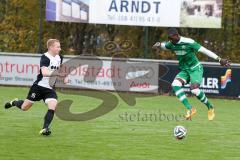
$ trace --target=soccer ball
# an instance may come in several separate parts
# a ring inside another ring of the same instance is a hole
[[[186,128],[183,126],[176,126],[174,129],[174,135],[176,139],[180,140],[184,138],[186,136],[187,132]]]

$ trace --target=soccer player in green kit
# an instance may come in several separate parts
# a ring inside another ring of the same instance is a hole
[[[176,28],[168,28],[168,34],[169,42],[158,42],[153,45],[153,49],[165,49],[173,51],[176,55],[179,62],[179,68],[180,72],[176,76],[172,83],[172,87],[177,97],[184,105],[187,109],[186,118],[187,120],[191,119],[193,115],[197,112],[195,108],[190,105],[184,92],[182,86],[186,84],[190,84],[190,88],[192,93],[203,103],[207,106],[208,110],[208,120],[213,120],[215,116],[214,109],[213,105],[210,102],[204,93],[204,92],[199,89],[203,76],[203,67],[196,56],[196,52],[200,52],[215,60],[219,61],[222,66],[230,66],[230,61],[226,59],[221,58],[211,51],[205,48],[198,43],[193,40],[192,39],[180,36]]]

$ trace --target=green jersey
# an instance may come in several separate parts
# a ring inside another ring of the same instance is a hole
[[[170,50],[176,53],[177,58],[179,62],[179,69],[181,70],[185,70],[192,69],[199,65],[200,64],[197,57],[196,58],[196,54],[201,47],[202,46],[193,40],[189,38],[181,37],[178,43],[176,44],[174,44],[170,42],[165,43],[165,48]]]

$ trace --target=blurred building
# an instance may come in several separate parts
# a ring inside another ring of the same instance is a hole
[[[47,13],[46,13],[48,21],[49,20],[66,21],[79,22],[88,22],[89,20],[89,9],[88,0],[47,0]]]

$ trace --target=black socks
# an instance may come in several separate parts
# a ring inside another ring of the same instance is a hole
[[[49,109],[46,114],[44,118],[44,123],[43,128],[48,128],[50,124],[51,123],[54,116],[54,112],[56,111]]]
[[[13,100],[12,105],[17,107],[17,108],[21,109],[21,107],[24,102],[23,100],[17,100],[19,101],[14,101]]]

